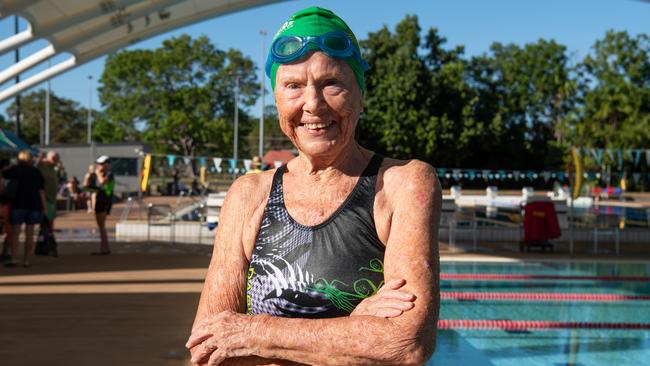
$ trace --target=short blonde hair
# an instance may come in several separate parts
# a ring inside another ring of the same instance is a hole
[[[31,164],[33,160],[33,154],[28,150],[23,150],[18,153],[18,158],[17,156],[18,162],[24,163],[28,163]]]

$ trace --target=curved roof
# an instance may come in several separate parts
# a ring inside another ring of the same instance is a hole
[[[280,1],[278,0],[0,0],[0,19],[13,15],[23,17],[30,24],[25,31],[0,40],[0,56],[33,41],[43,39],[48,40],[48,45],[0,72],[0,85],[20,74],[65,51],[73,56],[21,81],[17,84],[0,89],[0,103],[17,94],[64,72],[111,52],[140,41],[192,23],[252,7]]]

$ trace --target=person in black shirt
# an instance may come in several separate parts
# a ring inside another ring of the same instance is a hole
[[[11,236],[12,258],[4,265],[8,267],[15,267],[17,264],[16,260],[18,245],[18,241],[21,225],[25,223],[25,249],[23,262],[23,266],[27,267],[31,266],[30,258],[34,250],[34,225],[40,223],[46,206],[45,203],[44,178],[39,170],[33,166],[33,156],[29,150],[23,150],[18,155],[18,164],[8,169],[2,173],[3,177],[11,181],[8,185],[8,190],[11,190],[9,222],[12,227],[11,232]],[[9,188],[12,184],[14,188]]]

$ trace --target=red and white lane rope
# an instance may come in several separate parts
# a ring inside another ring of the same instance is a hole
[[[440,273],[440,279],[445,280],[467,280],[490,281],[510,281],[533,280],[572,280],[595,281],[609,281],[632,282],[650,282],[650,277],[620,276],[585,276],[551,275],[517,274],[491,274],[469,273]]]
[[[441,299],[470,300],[502,300],[557,301],[603,302],[641,301],[650,300],[650,295],[634,295],[612,294],[597,294],[575,293],[523,293],[501,292],[441,292]]]
[[[542,330],[561,329],[627,329],[650,330],[650,323],[615,323],[593,322],[570,322],[548,321],[532,321],[510,320],[466,320],[442,319],[438,321],[438,329],[477,329],[496,330],[519,331],[524,331],[532,329]]]

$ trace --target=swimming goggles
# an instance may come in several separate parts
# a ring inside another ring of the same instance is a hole
[[[346,58],[354,56],[356,60],[360,64],[364,72],[369,69],[367,62],[361,58],[350,38],[346,33],[338,31],[332,31],[319,36],[281,36],[274,40],[267,58],[265,68],[266,74],[270,76],[273,63],[285,64],[299,59],[306,53],[308,49],[314,49],[307,46],[311,43],[315,45],[322,51],[331,57],[342,58]]]

